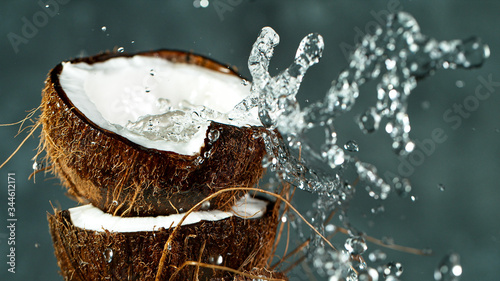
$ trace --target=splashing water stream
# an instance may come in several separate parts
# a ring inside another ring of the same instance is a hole
[[[355,264],[348,257],[350,252],[363,253],[367,249],[355,238],[363,234],[349,224],[346,214],[347,205],[354,189],[343,176],[347,168],[353,168],[361,180],[367,183],[369,195],[376,199],[385,199],[393,191],[404,197],[412,189],[409,180],[395,176],[389,184],[378,175],[376,167],[345,153],[343,147],[338,145],[334,122],[337,117],[351,110],[360,94],[359,87],[369,80],[378,80],[376,105],[366,110],[356,121],[363,133],[373,133],[385,122],[385,130],[392,140],[392,148],[397,155],[406,156],[416,147],[410,138],[411,125],[407,111],[408,99],[418,80],[430,75],[437,69],[471,68],[481,66],[489,54],[489,48],[477,38],[462,40],[439,41],[422,34],[416,20],[409,14],[402,12],[388,17],[386,26],[376,28],[374,33],[365,36],[352,53],[348,66],[332,83],[323,100],[301,108],[296,98],[302,80],[308,68],[319,62],[324,46],[322,36],[314,33],[307,35],[300,43],[294,60],[289,67],[273,77],[268,72],[269,64],[279,40],[278,34],[269,27],[263,28],[252,48],[248,63],[253,80],[250,96],[235,107],[231,114],[236,115],[258,106],[260,121],[269,130],[261,137],[265,140],[268,157],[264,162],[282,180],[304,190],[318,194],[318,198],[311,213],[311,220],[316,228],[324,232],[324,222],[330,212],[337,209],[341,219],[352,235],[346,243],[348,251],[336,251],[326,248],[320,239],[313,232],[307,258],[320,274],[327,276],[332,280],[368,280],[376,275],[364,264]],[[305,136],[310,129],[320,127],[325,130],[326,140],[319,151],[308,145]],[[395,281],[402,273],[401,263],[394,263],[379,274]],[[357,143],[351,142],[343,146],[348,151],[358,151]],[[325,172],[321,166],[325,164],[331,168]]]

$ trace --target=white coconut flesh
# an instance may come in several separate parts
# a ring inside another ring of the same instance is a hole
[[[187,63],[174,63],[161,58],[141,56],[136,55],[132,57],[119,57],[93,64],[64,62],[62,71],[59,77],[61,86],[72,103],[91,121],[100,127],[121,135],[133,142],[148,148],[170,151],[185,155],[195,155],[201,151],[210,121],[214,121],[236,126],[261,125],[256,108],[247,114],[241,114],[236,118],[228,118],[227,114],[240,102],[250,95],[250,86],[244,84],[239,77]],[[158,134],[155,119],[167,120],[164,129],[169,130],[168,137],[152,138],[150,132]],[[214,114],[192,120],[193,109],[204,108],[223,114]],[[170,137],[176,134],[189,136],[182,138]],[[187,116],[178,115],[185,111]]]
[[[69,209],[71,220],[74,226],[83,229],[101,232],[105,231],[126,233],[131,232],[146,232],[157,231],[161,228],[167,229],[177,226],[181,220],[185,217],[185,214],[174,214],[166,216],[148,217],[120,217],[105,213],[98,208],[90,204]],[[225,212],[219,210],[201,211],[191,212],[180,225],[188,225],[197,223],[203,221],[216,221],[226,219],[235,216],[245,219],[254,219],[261,218],[266,212],[268,202],[251,197],[247,194],[236,202],[231,211]]]

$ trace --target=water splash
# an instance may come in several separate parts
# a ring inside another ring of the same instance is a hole
[[[320,60],[324,46],[322,37],[317,34],[310,34],[301,41],[294,60],[290,66],[273,78],[268,71],[270,60],[279,41],[279,35],[268,27],[263,28],[251,51],[248,64],[253,80],[250,97],[236,106],[238,110],[247,110],[258,106],[261,123],[269,129],[268,134],[263,136],[267,146],[267,152],[273,160],[272,168],[285,180],[293,183],[302,189],[332,196],[339,195],[345,185],[338,177],[347,164],[352,164],[361,178],[379,190],[374,197],[386,198],[392,188],[379,177],[374,166],[360,161],[344,153],[343,149],[337,145],[337,135],[333,125],[336,117],[351,109],[359,95],[359,86],[366,82],[380,77],[380,82],[377,86],[377,105],[367,110],[360,118],[358,122],[363,131],[369,133],[378,129],[382,120],[386,121],[385,130],[393,139],[392,147],[397,154],[402,155],[410,153],[416,145],[408,138],[411,130],[409,118],[406,112],[409,95],[416,86],[417,80],[431,74],[438,68],[469,68],[479,66],[489,55],[489,48],[474,37],[467,40],[437,41],[422,34],[416,20],[407,13],[399,13],[389,17],[386,28],[378,27],[374,33],[365,37],[355,50],[348,67],[334,80],[323,101],[318,102],[302,109],[296,99],[296,95],[307,69]],[[309,146],[303,135],[313,127],[324,127],[326,134],[326,140],[320,151],[316,151]],[[407,193],[412,188],[405,179],[395,179],[393,185],[402,188],[401,194]],[[325,163],[334,170],[322,175],[313,162]],[[275,128],[282,134],[283,138],[278,137]],[[294,157],[298,150],[301,157]]]
[[[337,145],[337,134],[334,123],[339,116],[351,110],[360,94],[359,87],[371,79],[379,81],[376,87],[377,101],[375,105],[366,109],[356,122],[364,133],[372,133],[383,127],[392,140],[392,148],[396,154],[404,157],[413,151],[415,145],[410,138],[411,126],[407,110],[409,96],[419,80],[434,73],[438,69],[472,68],[480,66],[489,55],[489,48],[477,38],[462,40],[439,41],[421,33],[419,25],[411,15],[401,12],[389,17],[385,26],[377,27],[373,33],[365,36],[352,53],[348,66],[334,79],[323,100],[311,104],[303,109],[297,101],[296,96],[307,69],[320,61],[324,46],[322,37],[314,33],[307,35],[300,43],[293,62],[289,67],[273,77],[269,74],[269,64],[279,40],[278,34],[269,27],[263,28],[252,48],[248,62],[248,66],[253,79],[250,96],[235,107],[235,112],[243,112],[258,107],[260,120],[269,131],[256,137],[265,140],[267,156],[262,165],[277,173],[279,179],[288,182],[301,189],[318,194],[318,198],[308,215],[313,224],[321,233],[325,232],[325,220],[331,211],[336,210],[342,222],[352,235],[346,242],[346,248],[353,254],[363,254],[367,249],[363,243],[354,243],[354,236],[363,235],[348,222],[346,210],[354,189],[345,176],[348,170],[354,170],[360,179],[367,184],[368,195],[376,199],[386,199],[392,191],[403,197],[409,196],[411,185],[408,179],[395,176],[388,184],[379,176],[374,165],[365,162],[344,151],[355,152],[359,149],[355,141],[341,146]],[[333,280],[357,280],[362,277],[366,280],[372,275],[363,274],[369,269],[365,264],[354,264],[349,258],[350,252],[327,250],[316,234],[312,233],[307,258],[317,271]],[[318,127],[325,131],[325,141],[319,150],[309,145],[305,136],[309,130]],[[397,280],[403,271],[401,263],[394,262],[386,265],[382,272],[386,280]],[[292,225],[300,229],[300,222],[291,221]],[[359,269],[357,274],[352,268]],[[306,236],[299,231],[299,236]]]

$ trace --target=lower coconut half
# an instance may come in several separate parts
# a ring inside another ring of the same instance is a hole
[[[192,212],[184,218],[184,214],[176,214],[169,216],[147,217],[118,217],[105,213],[91,205],[87,205],[62,211],[56,211],[54,215],[48,215],[49,224],[59,268],[65,280],[245,280],[245,276],[240,277],[223,268],[230,268],[240,272],[255,273],[255,268],[261,268],[265,266],[274,244],[279,212],[279,203],[252,198],[247,195],[238,201],[229,212],[214,210]],[[182,223],[176,230],[174,226]],[[255,276],[263,275],[260,271]]]

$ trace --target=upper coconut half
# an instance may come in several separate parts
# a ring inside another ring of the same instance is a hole
[[[42,142],[54,170],[62,179],[70,194],[83,203],[91,203],[106,212],[117,215],[132,216],[164,215],[185,211],[204,198],[217,191],[229,187],[253,187],[264,173],[261,162],[266,151],[260,135],[263,131],[256,112],[234,112],[233,108],[250,94],[249,87],[236,72],[226,66],[200,56],[178,51],[161,50],[133,55],[106,54],[63,62],[50,71],[43,94],[41,121],[43,125]],[[228,210],[243,193],[237,192],[225,192],[210,201],[210,209]]]

